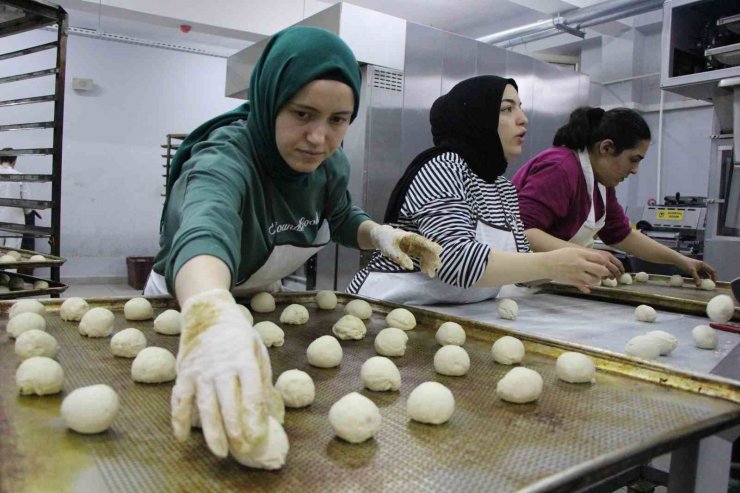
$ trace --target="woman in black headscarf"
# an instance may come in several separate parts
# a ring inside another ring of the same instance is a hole
[[[348,292],[400,303],[420,304],[476,302],[495,297],[502,285],[547,278],[570,282],[586,290],[609,273],[601,256],[595,252],[573,248],[544,253],[530,253],[520,218],[515,188],[503,175],[509,159],[521,154],[528,120],[522,111],[516,81],[488,75],[475,77],[458,83],[449,93],[438,98],[432,106],[430,116],[434,145],[414,159],[394,189],[386,213],[385,221],[411,232],[418,233],[442,245],[441,266],[435,280],[419,272],[417,260],[413,272],[405,271],[376,253],[368,266],[357,274],[348,287]]]

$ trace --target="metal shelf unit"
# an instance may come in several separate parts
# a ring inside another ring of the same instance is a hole
[[[0,101],[0,108],[54,102],[53,117],[50,121],[17,123],[0,126],[0,132],[11,131],[25,131],[41,129],[53,129],[52,146],[48,147],[0,151],[0,156],[11,156],[48,155],[52,157],[51,174],[0,174],[0,181],[51,182],[51,200],[28,200],[5,198],[0,198],[0,206],[51,210],[51,226],[47,227],[0,222],[0,232],[31,236],[48,239],[52,255],[60,257],[62,155],[66,49],[68,29],[68,17],[66,11],[53,3],[42,0],[0,0],[0,38],[14,35],[52,25],[57,25],[57,41],[0,54],[0,61],[21,57],[47,50],[56,50],[56,63],[54,67],[0,78],[0,83],[14,83],[41,77],[55,77],[54,94],[36,96]],[[51,267],[51,279],[57,283],[60,278],[59,267]]]
[[[162,198],[166,196],[166,186],[169,179],[170,167],[173,158],[180,146],[180,144],[189,134],[179,133],[166,134],[166,144],[162,144],[161,146],[164,150],[161,157],[165,159],[165,164],[162,165],[164,172],[162,176],[164,179],[164,185],[161,194]]]

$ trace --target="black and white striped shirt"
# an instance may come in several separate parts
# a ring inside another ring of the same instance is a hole
[[[476,228],[479,221],[495,228],[513,231],[517,252],[531,251],[520,219],[516,189],[509,180],[500,175],[494,183],[488,183],[476,175],[457,153],[447,152],[435,157],[423,165],[411,183],[400,211],[397,227],[420,234],[442,246],[441,260],[442,264],[437,274],[440,281],[459,288],[472,287],[485,274],[491,247],[476,240]],[[347,292],[357,294],[370,272],[408,272],[376,251],[368,266],[357,273],[347,288]],[[419,271],[418,259],[414,259],[414,271]]]

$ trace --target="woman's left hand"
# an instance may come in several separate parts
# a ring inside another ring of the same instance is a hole
[[[413,263],[410,257],[419,258],[421,271],[427,274],[430,278],[435,276],[436,270],[441,266],[440,253],[443,247],[420,235],[386,225],[378,225],[369,232],[374,246],[385,256],[389,258],[407,270],[413,270]]]
[[[700,260],[690,258],[684,256],[681,263],[678,267],[688,274],[692,276],[696,284],[699,285],[704,278],[709,278],[716,282],[716,271],[708,264]]]

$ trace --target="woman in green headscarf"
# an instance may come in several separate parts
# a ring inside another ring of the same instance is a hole
[[[312,27],[292,27],[277,34],[270,40],[251,74],[249,102],[198,127],[184,142],[173,161],[161,226],[160,250],[144,294],[176,294],[183,312],[177,378],[172,397],[172,421],[175,435],[183,441],[188,435],[196,403],[205,437],[211,452],[224,458],[230,451],[238,461],[254,467],[280,468],[287,453],[287,439],[278,421],[282,421],[282,402],[273,387],[269,357],[256,331],[242,314],[229,290],[237,285],[252,290],[265,289],[300,267],[307,259],[332,240],[353,248],[376,249],[407,268],[413,268],[409,255],[421,257],[422,268],[431,276],[439,265],[439,246],[419,236],[372,222],[362,210],[352,206],[348,191],[349,165],[340,145],[349,125],[357,114],[361,81],[358,64],[349,48],[334,34]],[[260,457],[260,443],[266,439],[285,442],[282,457]]]

